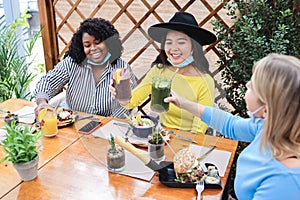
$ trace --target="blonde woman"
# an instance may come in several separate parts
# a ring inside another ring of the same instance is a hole
[[[252,78],[247,84],[247,91],[245,95],[245,99],[250,118],[245,119],[220,110],[198,104],[187,100],[179,96],[173,92],[173,96],[165,99],[166,102],[171,102],[178,106],[191,112],[199,117],[205,122],[222,133],[227,137],[242,141],[252,142],[243,150],[238,159],[235,183],[235,190],[237,198],[242,200],[263,199],[277,200],[285,199],[294,200],[299,199],[300,191],[300,83],[300,60],[294,57],[290,56],[275,54],[270,54],[255,64]]]

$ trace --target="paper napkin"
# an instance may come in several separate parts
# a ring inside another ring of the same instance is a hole
[[[201,162],[206,163],[211,163],[215,165],[218,169],[220,177],[224,177],[227,167],[231,154],[232,153],[227,151],[221,150],[214,150],[204,158]],[[191,144],[189,147],[195,154],[197,158],[198,157],[199,157],[209,149],[208,147],[200,146]]]
[[[21,109],[13,113],[16,114],[19,116],[19,122],[25,123],[28,124],[33,124],[35,120],[34,107],[26,106]]]
[[[150,181],[155,173],[155,172],[146,166],[145,165],[145,164],[134,155],[131,153],[125,150],[125,168],[122,172],[118,172],[121,174],[137,178],[142,179],[148,181]],[[148,154],[148,152],[144,151],[141,150],[141,153]]]

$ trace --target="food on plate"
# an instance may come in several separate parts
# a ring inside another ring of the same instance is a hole
[[[213,165],[212,164],[208,164],[207,171],[202,168],[200,163],[197,159],[194,153],[188,148],[186,148],[181,150],[174,156],[174,169],[176,173],[176,177],[175,181],[181,183],[196,183],[201,181],[205,181],[206,184],[218,184],[220,183],[220,179],[217,168]]]
[[[68,109],[62,108],[58,108],[57,111],[58,125],[63,125],[74,122],[75,120],[75,115],[74,111]]]
[[[133,126],[138,127],[146,127],[153,126],[154,124],[154,123],[151,119],[144,117],[140,116],[142,115],[138,113],[139,114],[135,114],[137,115],[131,117],[130,120],[130,122]]]
[[[11,125],[12,120],[15,120],[17,125],[18,121],[19,123],[19,118],[17,114],[12,113],[9,111],[7,111],[6,116],[5,114],[4,121],[9,125]]]
[[[196,159],[196,158],[195,154],[188,148],[185,148],[181,150],[174,156],[174,169],[178,174],[187,172],[195,163]]]
[[[204,174],[204,172],[201,168],[194,153],[188,148],[185,148],[181,150],[174,156],[174,169],[176,173],[177,177],[175,180],[176,182],[185,183],[194,183],[205,180],[204,179],[205,172]]]

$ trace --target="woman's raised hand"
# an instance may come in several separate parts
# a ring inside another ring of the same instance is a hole
[[[109,86],[109,90],[113,98],[115,99],[116,95],[116,90],[113,85],[113,79],[111,79]]]

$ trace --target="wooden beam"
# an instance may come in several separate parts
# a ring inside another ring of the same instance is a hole
[[[46,69],[47,72],[52,69],[54,68],[54,67],[58,62],[58,49],[56,31],[55,15],[53,5],[53,0],[38,0],[39,15],[41,28],[42,28],[42,37],[44,52],[45,61]]]

